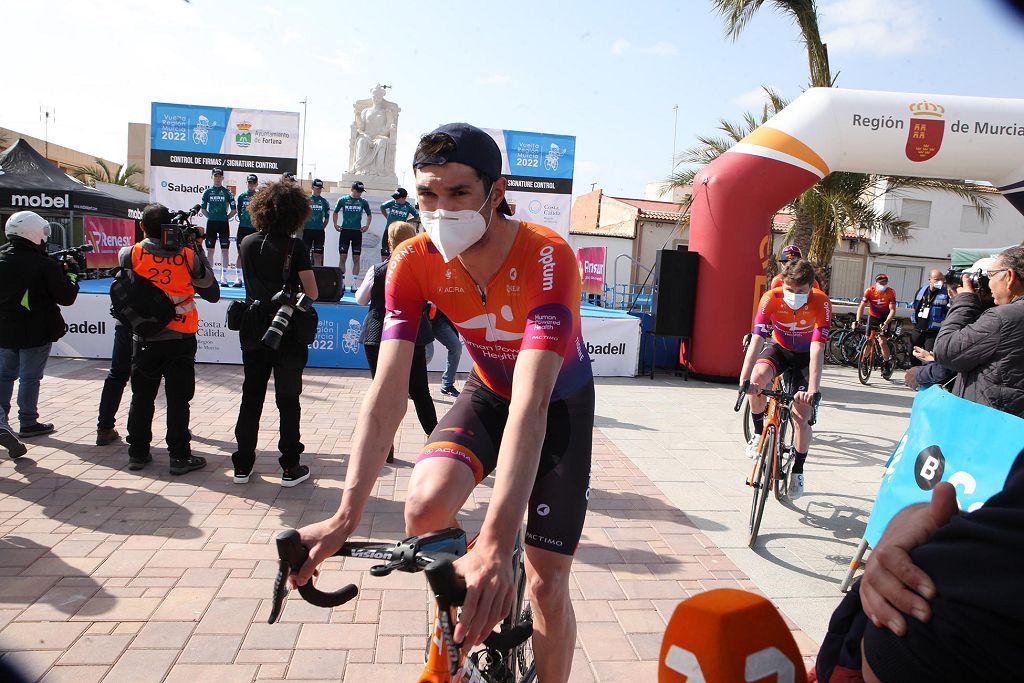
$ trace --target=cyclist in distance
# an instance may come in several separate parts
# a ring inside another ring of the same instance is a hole
[[[868,331],[878,330],[884,334],[879,336],[884,362],[889,364],[891,354],[884,333],[895,316],[896,306],[896,297],[894,291],[888,287],[889,280],[887,274],[878,274],[875,279],[876,284],[866,290],[857,310],[855,322],[859,324],[866,305],[868,309]]]
[[[788,245],[782,249],[780,260],[778,263],[780,271],[772,280],[767,289],[773,289],[779,287],[783,284],[781,271],[790,263],[802,258],[802,253],[800,248],[796,245]],[[822,289],[815,278],[812,285],[812,289]]]
[[[741,385],[749,380],[749,401],[755,432],[747,446],[747,455],[756,456],[764,422],[767,399],[760,395],[761,390],[770,387],[774,378],[792,368],[795,374],[793,413],[795,419],[794,456],[788,491],[789,498],[796,500],[802,495],[805,484],[803,468],[807,456],[812,435],[808,421],[811,415],[814,395],[819,391],[824,360],[824,350],[831,324],[831,305],[827,295],[811,286],[814,280],[814,268],[808,261],[800,259],[787,264],[782,273],[783,285],[766,292],[761,298],[740,377]],[[770,325],[773,337],[765,343]]]
[[[580,331],[581,282],[574,252],[560,236],[543,226],[507,218],[512,213],[505,200],[507,180],[501,176],[502,157],[496,142],[484,131],[465,123],[445,124],[419,140],[413,164],[424,232],[400,244],[392,255],[385,280],[385,317],[376,374],[359,413],[340,507],[332,518],[299,530],[311,558],[291,581],[303,585],[322,561],[335,553],[355,530],[407,407],[408,379],[423,302],[430,300],[442,309],[463,336],[476,364],[464,390],[431,434],[414,467],[405,506],[406,531],[411,535],[457,526],[456,515],[480,481],[494,471],[494,487],[475,547],[454,563],[469,589],[454,636],[467,650],[481,642],[510,609],[513,601],[513,552],[525,512],[527,585],[534,613],[533,645],[539,680],[549,683],[568,680],[577,628],[569,593],[570,566],[582,532],[588,500],[594,414],[594,387],[589,356]]]

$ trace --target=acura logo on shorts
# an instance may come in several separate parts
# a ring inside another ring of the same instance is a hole
[[[537,508],[538,515],[543,516],[547,516],[550,512],[550,507],[546,504],[540,504]]]

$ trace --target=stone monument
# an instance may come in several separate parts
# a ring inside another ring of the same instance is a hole
[[[398,180],[395,170],[395,153],[397,137],[397,126],[400,109],[398,105],[385,99],[386,87],[379,84],[372,89],[370,98],[356,101],[354,105],[354,120],[351,126],[348,169],[342,179],[345,188],[355,181],[362,181],[367,189],[367,194],[390,196],[397,186]]]

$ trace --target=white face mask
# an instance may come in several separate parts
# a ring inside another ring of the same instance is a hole
[[[876,288],[879,292],[883,292],[884,291],[888,288],[888,284],[882,284],[878,283],[877,285],[876,283]]]
[[[787,291],[783,291],[783,297],[784,301],[791,309],[796,310],[804,306],[807,302],[809,297],[809,293],[796,293]]]
[[[941,282],[930,282],[930,285],[931,289],[935,290],[939,290],[941,288],[942,284]]]
[[[446,262],[450,262],[481,239],[486,232],[488,220],[480,212],[490,201],[490,193],[479,210],[463,210],[451,211],[442,209],[421,212],[420,219],[431,241],[438,249]]]

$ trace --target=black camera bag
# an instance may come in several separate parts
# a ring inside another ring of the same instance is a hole
[[[162,331],[175,317],[175,307],[168,295],[156,285],[130,268],[119,267],[114,269],[113,280],[109,290],[111,301],[110,314],[123,324],[127,325],[137,334],[144,337],[154,335]]]

